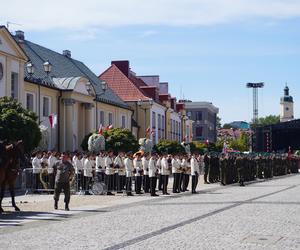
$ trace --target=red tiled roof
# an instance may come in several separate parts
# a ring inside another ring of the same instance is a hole
[[[143,100],[148,100],[152,98],[147,97],[140,88],[138,87],[143,85],[147,86],[143,81],[139,79],[132,75],[131,74],[129,78],[124,75],[119,69],[116,65],[112,64],[109,68],[100,75],[99,78],[107,82],[109,88],[113,90],[122,100],[127,101],[135,101],[140,99]]]

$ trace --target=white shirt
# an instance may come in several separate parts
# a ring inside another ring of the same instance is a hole
[[[155,157],[151,157],[149,160],[149,165],[148,163],[149,169],[149,177],[156,177],[157,169],[158,169],[157,166],[156,162],[154,158]]]
[[[83,171],[83,166],[82,161],[77,158],[79,157],[74,158],[76,159],[73,158],[74,162],[73,160],[73,165],[75,169],[75,173],[77,174],[81,173],[82,169]]]
[[[84,164],[84,176],[87,177],[93,177],[93,163],[91,159],[90,161],[87,157],[87,159],[85,159]]]
[[[136,171],[135,176],[141,176],[141,170],[143,170],[142,162],[141,160],[137,160],[136,157],[133,161],[133,164]]]
[[[37,156],[33,158],[32,163],[33,173],[35,174],[39,174],[41,170],[41,158],[40,160]]]
[[[113,163],[113,159],[111,157],[107,156],[106,158],[105,156],[105,169],[106,167],[105,172],[105,174],[108,175],[113,175],[114,173]]]
[[[193,156],[191,159],[191,173],[192,177],[194,174],[195,176],[197,171],[198,175],[200,171],[198,162]]]
[[[124,161],[125,169],[126,173],[126,177],[132,177],[134,169],[133,163],[132,159],[128,158],[125,158]]]
[[[96,172],[104,172],[105,170],[105,161],[103,157],[99,156],[97,156],[96,159]]]
[[[53,167],[56,162],[57,162],[57,158],[55,156],[51,155],[50,155],[48,159],[48,174],[52,174],[53,172]]]
[[[170,167],[168,162],[168,158],[163,157],[161,161],[161,175],[170,175]]]
[[[143,157],[142,159],[143,173],[145,175],[149,175],[149,162],[146,157]]]
[[[179,159],[174,159],[173,157],[172,162],[172,173],[181,173],[180,167],[181,169],[181,163]]]
[[[122,176],[126,175],[125,174],[125,170],[123,161],[122,157],[118,155],[114,160],[114,164],[115,166],[118,165],[119,167],[120,168],[115,171],[115,172]]]
[[[156,162],[156,166],[158,170],[159,175],[161,172],[161,158],[158,158]]]

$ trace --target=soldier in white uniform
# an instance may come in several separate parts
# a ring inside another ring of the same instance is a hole
[[[173,193],[180,193],[180,181],[181,167],[181,163],[179,158],[178,155],[175,155],[172,160],[171,165],[172,163],[172,171],[174,180],[173,183]]]
[[[141,190],[142,182],[142,178],[143,168],[141,158],[141,153],[139,152],[137,153],[135,153],[133,163],[135,170],[134,169],[135,175],[135,190],[136,194],[142,194]]]
[[[130,152],[128,152],[125,157],[124,162],[125,169],[126,175],[126,192],[127,196],[133,196],[132,191],[132,179],[134,168],[132,158],[132,153]]]
[[[188,191],[190,191],[187,188],[189,184],[190,172],[191,172],[190,169],[190,160],[188,156],[184,156],[182,160],[181,165],[183,170],[182,177],[183,175],[182,180],[182,190],[183,192]]]
[[[54,171],[53,167],[54,165],[58,160],[56,156],[56,152],[52,151],[54,152],[49,152],[48,165],[48,173],[49,187],[50,189],[54,189]]]
[[[158,155],[155,157],[157,158],[156,162],[156,166],[158,170],[158,190],[160,190],[161,192],[162,188],[163,180],[161,172],[161,163],[162,157]]]
[[[192,183],[192,194],[198,193],[196,191],[196,190],[198,182],[199,173],[200,169],[199,168],[199,164],[195,156],[192,156],[191,159],[191,167]]]
[[[104,160],[103,153],[99,153],[96,157],[96,174],[98,178],[98,179],[100,182],[104,182],[105,168],[105,164]]]
[[[156,163],[156,158],[155,156],[151,156],[149,160],[149,166],[148,164],[149,170],[150,188],[151,197],[152,196],[160,196],[156,194],[156,187],[158,171]]]
[[[122,152],[120,152],[116,157],[114,160],[114,165],[117,169],[118,171],[118,175],[116,179],[117,183],[117,189],[118,193],[120,193],[124,190],[126,181],[125,168],[123,160],[124,153]]]
[[[41,158],[42,156],[40,152],[37,152],[32,160],[32,165],[33,171],[32,169],[33,177],[33,183],[34,193],[37,193],[40,186],[40,178],[39,178],[41,170]]]
[[[163,188],[162,186],[163,195],[169,195],[168,191],[167,193],[168,183],[169,177],[172,165],[172,159],[170,155],[168,156],[166,155],[162,158],[161,163],[161,173],[163,180]]]
[[[149,170],[149,162],[150,156],[148,153],[146,154],[142,157],[143,173],[143,189],[145,193],[149,193],[150,191],[150,187]]]
[[[89,194],[88,191],[90,188],[91,180],[92,182],[94,168],[93,157],[94,156],[90,155],[85,159],[83,168],[84,170],[85,188],[86,194]]]
[[[114,166],[113,152],[111,151],[109,151],[107,156],[105,158],[105,168],[106,180],[106,184],[108,188],[107,196],[108,195],[115,195],[112,192],[114,187],[113,186],[114,175],[115,171]]]
[[[75,169],[76,178],[77,184],[77,191],[82,190],[84,189],[83,184],[84,183],[86,183],[83,180],[83,170],[82,155],[78,153],[76,153],[73,158],[72,162]]]

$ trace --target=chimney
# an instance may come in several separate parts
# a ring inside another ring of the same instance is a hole
[[[71,51],[69,50],[63,50],[63,55],[69,58],[71,58]]]
[[[23,31],[19,30],[15,32],[15,36],[18,42],[21,42],[25,40],[25,36]]]
[[[124,60],[122,61],[113,61],[112,60],[111,65],[113,65],[117,66],[120,71],[127,77],[129,77],[130,68],[129,67],[129,62],[128,60]]]

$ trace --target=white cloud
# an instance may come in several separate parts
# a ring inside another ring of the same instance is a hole
[[[80,29],[117,26],[136,25],[173,25],[177,26],[194,25],[212,25],[227,22],[240,21],[260,17],[274,19],[300,17],[300,0],[150,0],[73,0],[54,0],[50,1],[30,0],[25,1],[13,0],[1,2],[1,22],[5,23],[9,21],[22,24],[22,30],[44,30],[60,28],[65,29]]]

